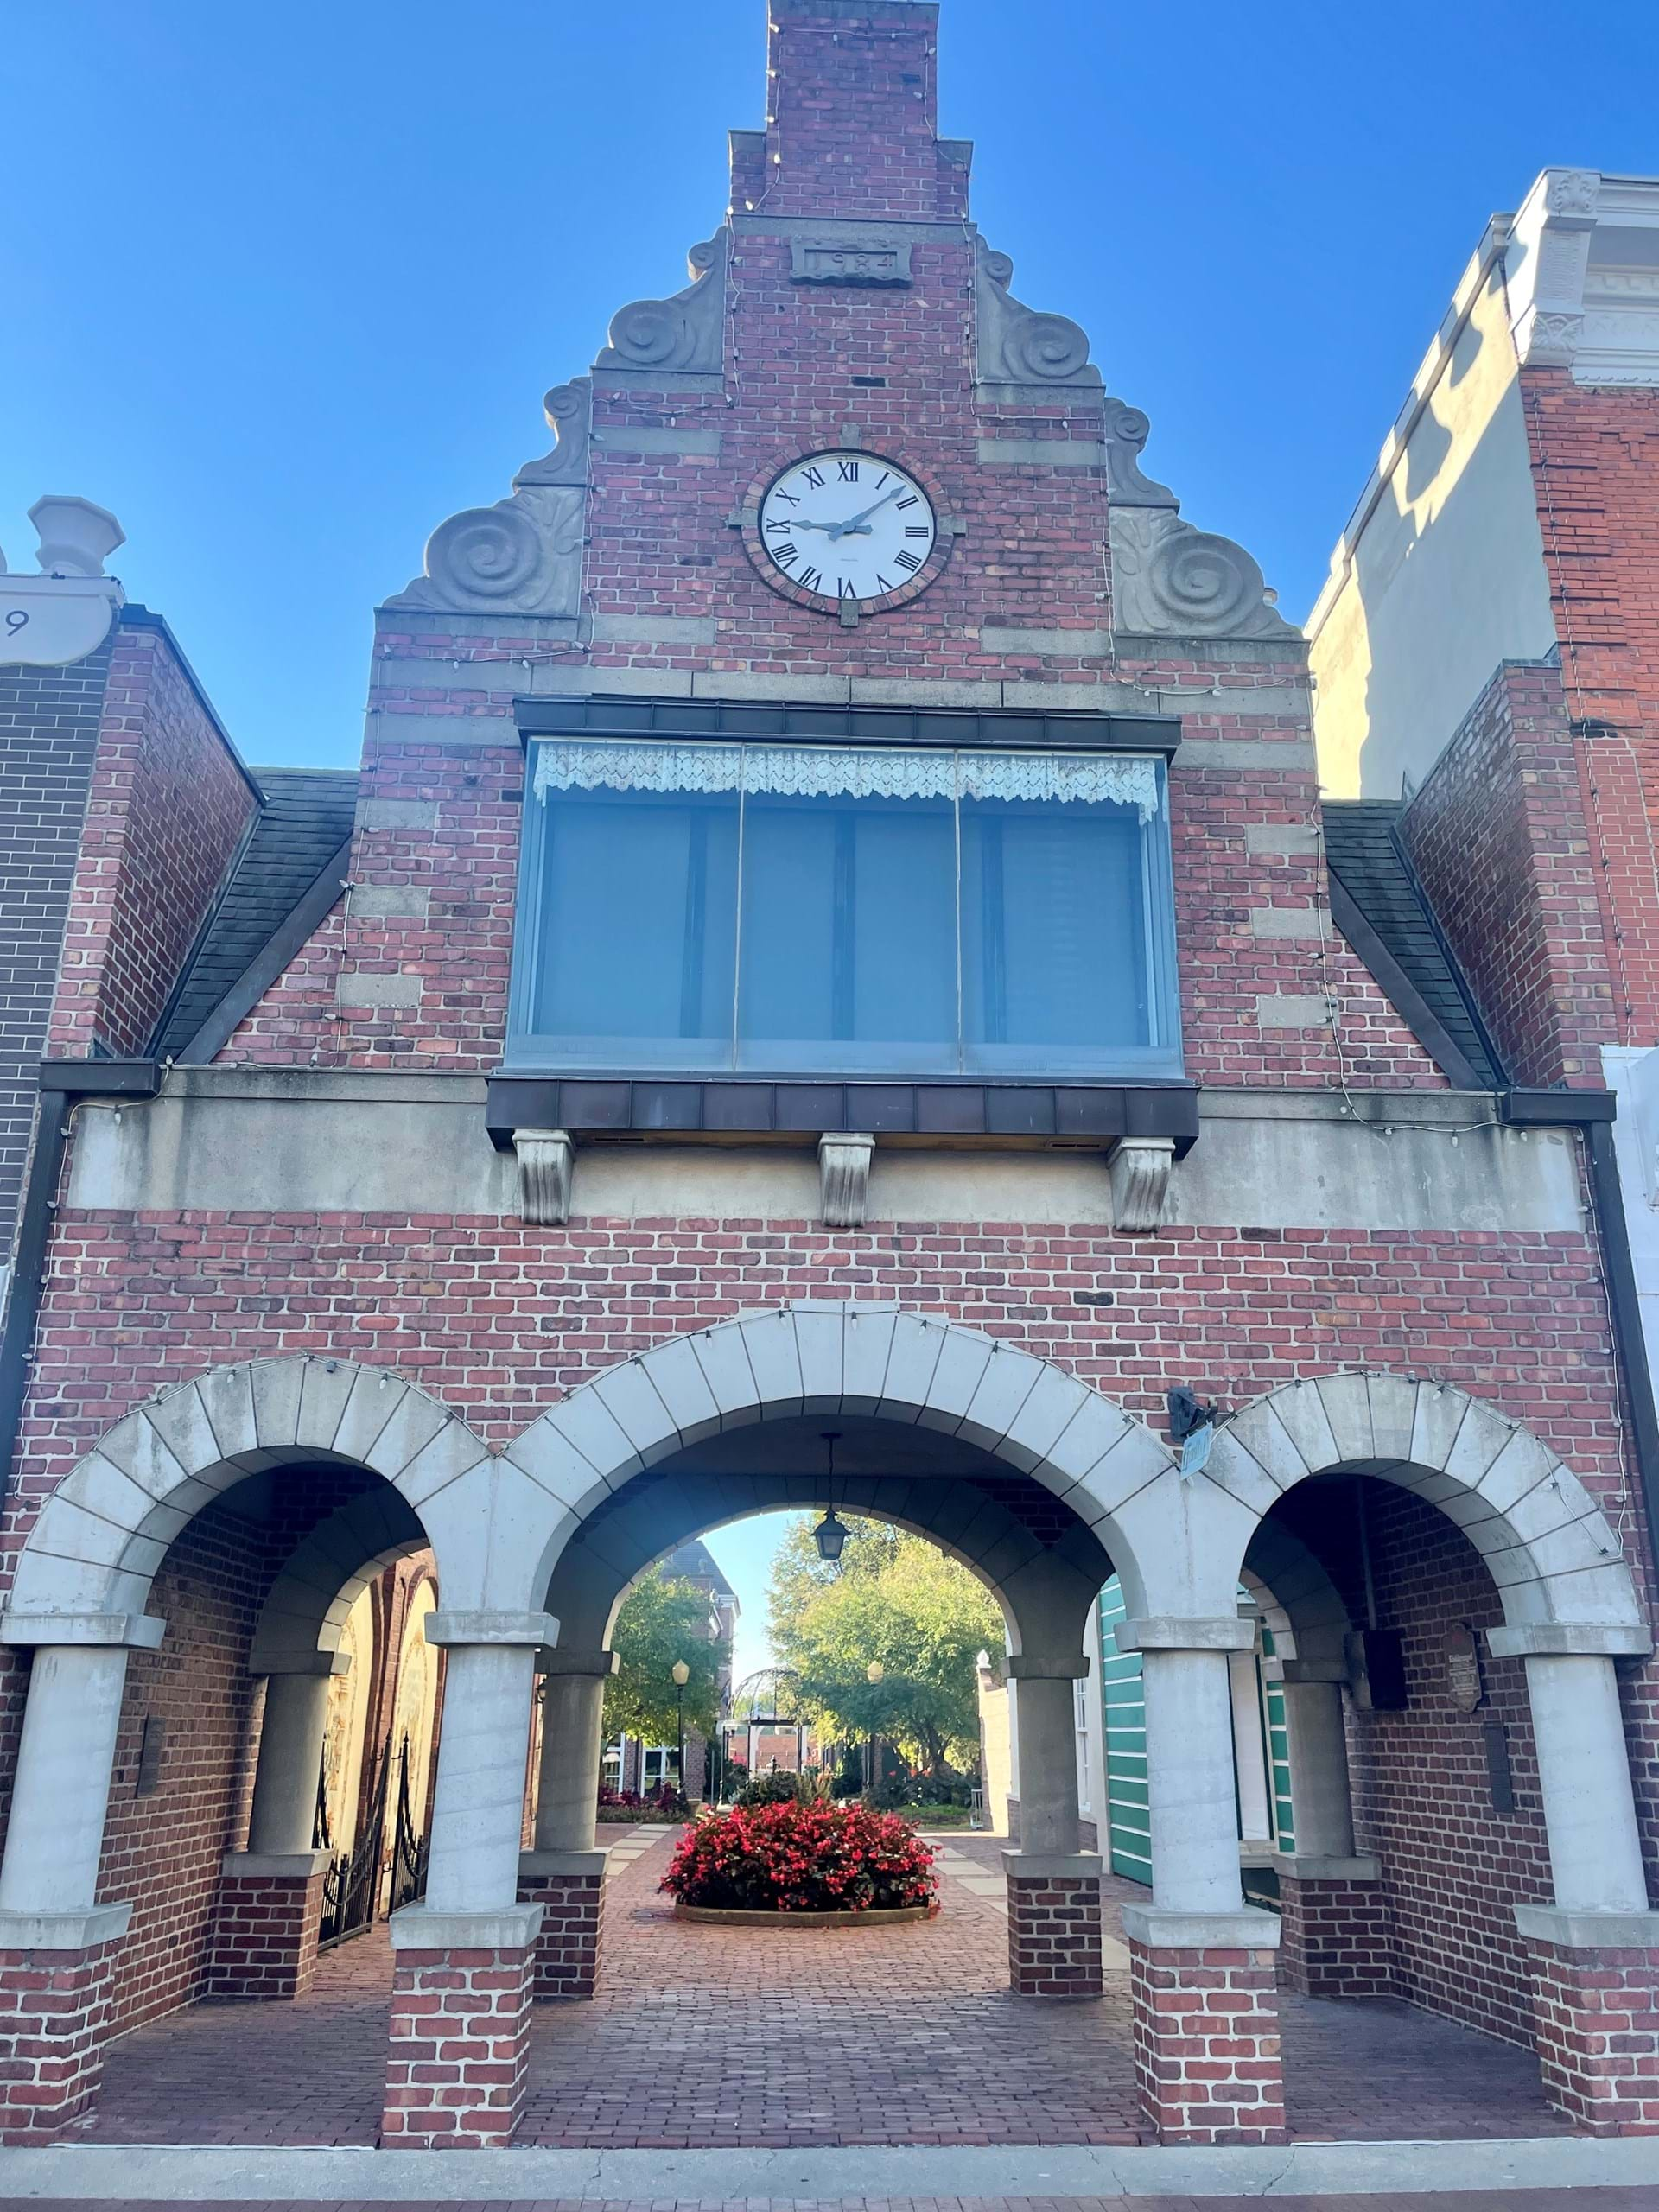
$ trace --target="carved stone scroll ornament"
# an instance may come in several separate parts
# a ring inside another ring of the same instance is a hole
[[[584,376],[548,391],[543,402],[544,415],[557,441],[553,451],[541,459],[527,462],[512,479],[515,490],[540,486],[586,486],[592,418],[592,378]]]
[[[1162,1222],[1173,1154],[1173,1141],[1166,1138],[1126,1137],[1117,1142],[1109,1162],[1115,1228],[1121,1232],[1146,1233],[1156,1230]]]
[[[619,310],[609,327],[609,342],[594,365],[600,370],[664,371],[719,373],[724,366],[725,299],[730,232],[723,226],[710,240],[690,249],[687,264],[692,281],[684,289],[668,299],[638,301]]]
[[[1033,311],[1013,297],[1009,289],[1014,267],[1009,256],[992,251],[981,238],[977,244],[976,270],[977,375],[981,381],[1096,387],[1101,385],[1100,371],[1090,363],[1090,338],[1078,324],[1066,317]]]
[[[1109,498],[1114,505],[1179,508],[1179,498],[1167,487],[1144,476],[1140,467],[1140,455],[1150,432],[1149,416],[1116,397],[1106,398],[1104,409],[1104,433]]]
[[[463,511],[442,524],[427,542],[424,572],[388,606],[485,613],[508,613],[556,616],[578,613],[586,493],[574,487],[529,487],[490,507]]]
[[[1288,637],[1300,635],[1267,599],[1262,570],[1246,550],[1229,539],[1198,531],[1168,508],[1114,506],[1109,517],[1114,626],[1120,632],[1192,637]]]

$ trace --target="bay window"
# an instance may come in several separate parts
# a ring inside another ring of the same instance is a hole
[[[536,741],[527,804],[509,1058],[514,1065],[684,1074],[1158,1077],[1179,1073],[1164,762],[1134,753],[615,739]]]

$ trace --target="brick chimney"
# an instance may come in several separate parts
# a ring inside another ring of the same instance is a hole
[[[940,141],[937,128],[937,0],[770,0],[766,131],[732,134],[733,211],[872,221],[953,219],[965,216],[970,149],[966,141]]]

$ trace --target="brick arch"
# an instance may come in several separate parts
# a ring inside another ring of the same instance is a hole
[[[870,1416],[952,1433],[1036,1480],[1070,1505],[1108,1554],[1135,1610],[1179,1610],[1192,1548],[1185,1540],[1174,1458],[1145,1426],[1059,1366],[974,1331],[895,1306],[852,1301],[801,1301],[762,1310],[663,1343],[602,1371],[524,1431],[505,1454],[516,1476],[556,1502],[563,1517],[531,1580],[531,1602],[540,1604],[564,1553],[597,1509],[639,1473],[704,1439],[754,1421],[810,1415]]]
[[[836,1510],[879,1519],[932,1542],[975,1576],[998,1604],[1007,1624],[1011,1652],[1073,1656],[1089,1610],[1113,1566],[1096,1534],[1081,1522],[1058,1544],[1046,1545],[1001,1503],[967,1482],[934,1477],[918,1481],[899,1476],[852,1478],[836,1484]],[[560,1622],[559,1641],[578,1649],[604,1647],[627,1591],[649,1568],[693,1537],[764,1512],[822,1505],[822,1486],[802,1476],[726,1475],[694,1471],[645,1484],[637,1499],[620,1492],[615,1508],[590,1522],[563,1554],[549,1586],[545,1609]]]
[[[379,1473],[417,1518],[445,1573],[461,1589],[460,1603],[486,1604],[497,1465],[465,1422],[419,1387],[391,1372],[344,1360],[307,1357],[222,1366],[168,1390],[114,1425],[46,1500],[22,1548],[7,1605],[18,1614],[142,1614],[156,1571],[170,1545],[198,1510],[250,1474],[288,1465],[352,1465]]]
[[[1580,1478],[1532,1432],[1453,1385],[1384,1373],[1346,1372],[1292,1384],[1254,1402],[1221,1428],[1199,1483],[1230,1502],[1229,1519],[1243,1532],[1236,1556],[1242,1563],[1277,1498],[1312,1474],[1338,1471],[1375,1477],[1403,1487],[1440,1508],[1480,1552],[1512,1626],[1553,1621],[1591,1625],[1642,1624],[1643,1617],[1618,1539]]]

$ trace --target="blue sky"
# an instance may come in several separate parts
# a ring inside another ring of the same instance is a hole
[[[0,229],[0,542],[16,567],[33,565],[25,510],[42,492],[79,492],[115,509],[130,538],[112,563],[130,594],[168,615],[248,759],[353,765],[373,605],[417,571],[425,536],[450,512],[504,496],[515,466],[548,446],[540,394],[588,365],[617,305],[677,286],[687,246],[712,230],[725,203],[725,130],[762,119],[763,0],[328,0],[253,10],[214,0],[79,0],[7,9],[0,67],[0,148],[11,216]],[[1491,212],[1515,207],[1541,166],[1659,172],[1659,11],[1651,0],[1607,0],[1568,12],[1539,0],[1286,0],[1270,11],[1213,0],[1136,7],[1085,0],[944,0],[942,127],[977,141],[974,211],[992,243],[1015,256],[1020,296],[1084,321],[1110,389],[1151,413],[1150,474],[1175,486],[1192,521],[1244,540],[1299,620],[1447,297]],[[745,1609],[741,1666],[763,1663],[766,1573],[779,1523],[767,1519],[715,1538]]]
[[[678,283],[685,246],[713,228],[724,202],[724,129],[762,118],[763,1],[289,0],[281,10],[224,6],[223,0],[77,0],[8,9],[0,73],[0,141],[11,216],[0,229],[0,542],[16,567],[33,565],[25,508],[43,491],[82,493],[116,510],[130,538],[114,562],[131,595],[166,613],[251,760],[354,762],[372,604],[417,571],[424,537],[448,512],[504,496],[512,468],[548,445],[539,395],[589,363],[615,306]],[[1191,519],[1244,539],[1299,618],[1445,302],[1491,210],[1513,207],[1543,164],[1659,171],[1659,11],[1649,0],[1607,0],[1566,13],[1539,0],[1286,0],[1270,11],[1201,0],[1178,8],[1069,0],[944,0],[942,124],[976,141],[976,213],[993,243],[1016,257],[1020,296],[1084,321],[1110,388],[1152,414],[1148,469],[1179,491]]]

